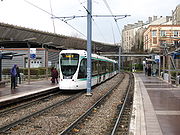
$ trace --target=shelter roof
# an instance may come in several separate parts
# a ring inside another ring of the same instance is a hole
[[[68,49],[81,49],[86,50],[86,42],[88,42],[84,39],[74,37],[70,37],[62,35],[46,32],[33,29],[26,28],[8,24],[2,23],[0,23],[0,39],[2,39],[4,41],[0,43],[1,46],[6,44],[6,47],[12,48],[13,47],[25,47],[27,41],[23,41],[26,39],[31,38],[36,38],[36,40],[32,42],[33,41],[29,41],[31,42],[33,46],[38,46],[47,43],[51,43],[49,42],[53,43],[48,46],[51,47],[58,48],[63,49],[61,48]],[[118,47],[112,44],[107,44],[93,41],[92,44],[92,49],[99,52],[116,52],[118,51]]]

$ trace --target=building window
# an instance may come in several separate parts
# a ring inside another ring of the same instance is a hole
[[[161,30],[160,33],[161,38],[162,37],[166,36],[166,31],[165,30]]]
[[[156,37],[156,35],[157,31],[155,30],[153,30],[152,33],[152,37]]]
[[[157,44],[157,38],[155,36],[153,39],[153,44]]]
[[[180,46],[180,41],[174,40],[174,45],[178,47]]]
[[[165,46],[166,42],[166,40],[160,40],[160,46]]]
[[[174,31],[174,37],[178,37],[179,33],[178,31]]]

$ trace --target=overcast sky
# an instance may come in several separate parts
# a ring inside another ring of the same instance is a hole
[[[51,13],[50,3],[51,3],[52,11],[55,16],[59,17],[79,15],[86,15],[87,0],[25,0],[0,0],[0,22],[16,25],[24,27],[31,28],[48,32],[54,32],[53,25],[53,20],[47,12]],[[131,23],[135,23],[139,20],[146,22],[149,16],[169,16],[172,14],[172,10],[175,10],[176,6],[180,4],[179,0],[92,0],[93,5],[92,6],[93,15],[109,15],[111,14],[106,6],[105,2],[107,2],[113,14],[120,15],[132,15],[123,19],[119,19],[117,22],[121,32],[125,24]],[[119,43],[121,39],[121,35],[118,30],[117,26],[113,18],[97,18],[93,17],[93,33],[92,40],[107,43]],[[54,19],[55,27],[55,33],[68,36],[73,36],[86,39],[86,18],[77,18],[72,20],[67,21],[70,26],[62,21],[58,19]],[[35,7],[27,2],[28,1],[37,6]],[[70,27],[71,26],[78,30],[78,32]],[[38,7],[44,10],[44,11],[37,8]]]

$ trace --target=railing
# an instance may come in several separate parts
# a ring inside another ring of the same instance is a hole
[[[171,78],[170,78],[168,73],[164,73],[162,71],[160,76],[163,80],[168,81],[173,84],[176,84],[177,86],[180,85],[180,75],[179,75],[175,77],[171,76]]]

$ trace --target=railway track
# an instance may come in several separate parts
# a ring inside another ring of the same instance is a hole
[[[128,78],[131,78],[128,84],[127,90],[125,92],[124,90],[124,95],[121,99],[120,102],[120,104],[118,104],[116,113],[115,114],[113,117],[114,120],[109,124],[111,126],[104,131],[100,133],[100,131],[93,133],[95,132],[92,133],[92,130],[96,130],[99,125],[98,123],[96,126],[95,122],[96,121],[98,120],[98,118],[102,117],[103,113],[102,113],[104,108],[102,107],[104,103],[109,101],[109,98],[113,98],[113,93],[118,90],[117,87],[122,84],[123,79],[121,80],[114,86],[100,99],[90,108],[82,115],[76,120],[68,127],[60,133],[58,134],[61,135],[73,135],[78,134],[76,135],[82,134],[109,134],[113,135],[118,132],[119,133],[128,133],[128,129],[131,111],[132,97],[133,92],[131,90],[133,89],[133,85],[132,82],[133,78],[132,76]],[[92,123],[94,128],[92,128],[91,124],[87,122],[92,120],[96,120]],[[93,129],[89,132],[87,132],[87,128],[88,129],[91,128]],[[100,113],[99,115],[97,112],[98,110]],[[99,131],[100,129],[98,128],[98,129]],[[82,133],[81,131],[82,129]]]
[[[55,107],[65,103],[76,98],[83,93],[79,93],[72,96],[64,96],[59,94],[63,92],[58,92],[50,95],[47,95],[32,101],[30,101],[27,103],[21,104],[11,108],[5,109],[7,110],[2,110],[0,113],[0,120],[5,119],[6,119],[6,122],[0,124],[0,133],[2,133],[6,131],[11,128],[15,127],[16,125],[20,124],[25,121],[33,117],[41,114]],[[57,100],[57,98],[59,99],[54,102],[56,103],[52,103],[46,107],[42,107],[42,109],[33,110],[33,111],[29,113],[28,111],[28,108],[32,108],[32,104],[33,105],[39,106],[41,104],[39,103],[47,104],[47,103],[50,99],[51,98],[55,97],[55,95]],[[12,115],[15,115],[21,111],[22,109],[27,109],[26,111],[24,110],[22,111],[23,113],[23,115],[21,115],[21,118],[13,118],[12,120]],[[5,118],[10,118],[9,121]],[[57,96],[58,95],[60,96]]]
[[[4,105],[4,108],[1,108],[0,111],[0,116],[6,115],[7,114],[18,110],[23,109],[32,105],[40,103],[48,100],[52,98],[61,94],[63,92],[59,91],[56,91],[52,93],[47,94],[49,95],[46,95],[42,94],[44,95],[37,97],[39,98],[31,99],[26,99],[25,101],[19,102],[18,102],[14,104],[8,105],[10,104]]]
[[[127,90],[127,91],[124,96],[122,100],[123,100],[123,102],[119,107],[118,105],[118,110],[117,117],[116,121],[112,129],[111,135],[120,134],[128,134],[129,129],[130,119],[132,108],[133,99],[134,85],[134,79],[130,79],[129,84]],[[131,76],[130,74],[130,78],[133,78],[132,74]]]
[[[82,115],[94,104],[100,100],[105,93],[111,93],[115,93],[108,90],[113,87],[118,81],[123,79],[124,74],[120,74],[100,85],[94,89],[93,90],[93,95],[92,97],[88,97],[84,94],[75,95],[78,96],[72,99],[66,99],[68,102],[65,101],[66,103],[61,102],[56,105],[51,105],[51,107],[47,109],[43,108],[46,110],[41,109],[38,113],[36,112],[33,113],[26,117],[27,118],[21,117],[18,121],[20,122],[13,121],[13,124],[8,126],[7,124],[2,128],[0,129],[1,133],[8,134],[18,135],[21,134],[48,134],[57,135],[68,127]],[[101,107],[97,106],[93,109],[92,108],[93,113],[97,111],[97,110]],[[106,98],[108,99],[108,94],[107,94]],[[127,78],[125,82],[128,80]]]

